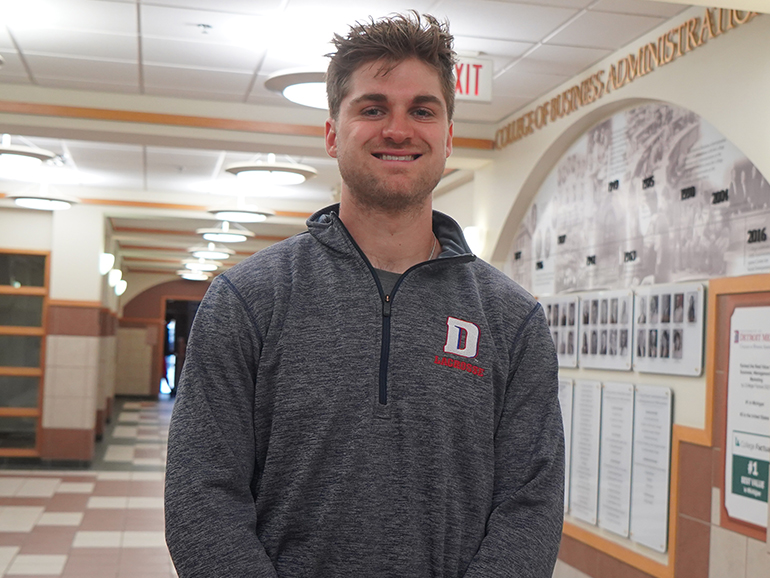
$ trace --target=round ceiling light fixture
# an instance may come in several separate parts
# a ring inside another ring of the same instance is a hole
[[[78,203],[78,199],[74,197],[57,192],[55,193],[51,192],[47,184],[41,184],[38,192],[23,192],[11,194],[7,196],[14,201],[16,205],[25,208],[37,210],[53,211],[70,209],[72,205]]]
[[[202,235],[205,240],[212,242],[229,243],[244,242],[250,237],[255,237],[254,233],[235,223],[235,229],[230,228],[230,221],[222,221],[218,227],[202,228],[196,230],[196,234]]]
[[[263,222],[270,216],[275,215],[274,211],[247,204],[239,204],[236,206],[213,209],[209,209],[209,213],[213,214],[216,218],[225,221],[241,223],[252,223]]]
[[[280,93],[288,100],[297,104],[318,109],[327,110],[328,104],[326,92],[325,72],[302,70],[284,70],[272,74],[265,82],[265,87],[269,90]]]
[[[187,269],[177,270],[175,273],[185,280],[198,281],[205,281],[211,278],[212,275],[210,273],[199,271],[194,271]]]
[[[300,184],[317,175],[317,170],[311,166],[292,162],[277,162],[274,153],[269,153],[266,161],[258,160],[254,162],[233,164],[225,168],[226,172],[236,175],[239,179],[250,185],[256,185],[279,186]]]
[[[0,146],[0,168],[24,169],[36,167],[42,163],[57,158],[56,154],[45,149],[14,145],[11,143],[11,134],[3,134]]]
[[[210,242],[206,245],[198,246],[188,248],[188,252],[192,254],[193,257],[198,258],[214,260],[223,260],[229,258],[235,254],[234,250],[224,247],[218,247],[214,242]]]
[[[186,259],[181,262],[185,267],[185,268],[193,271],[212,272],[223,266],[221,262],[213,261],[200,258],[201,259]]]

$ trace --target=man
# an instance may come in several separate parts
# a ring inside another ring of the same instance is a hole
[[[431,210],[431,192],[441,177],[451,147],[454,86],[452,38],[436,19],[398,16],[353,27],[346,38],[338,37],[327,80],[331,118],[326,122],[326,149],[338,162],[343,181],[340,205],[321,210],[308,220],[309,231],[258,253],[215,279],[197,313],[170,431],[166,493],[167,541],[180,577],[435,578],[550,577],[558,550],[563,510],[563,436],[557,394],[557,363],[542,308],[514,282],[472,255],[455,221]]]

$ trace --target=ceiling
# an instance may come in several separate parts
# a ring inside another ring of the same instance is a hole
[[[326,114],[295,105],[264,88],[266,78],[277,71],[296,68],[323,70],[333,32],[343,33],[355,20],[413,9],[449,19],[458,53],[494,61],[492,103],[457,102],[455,136],[490,141],[498,122],[687,8],[689,4],[639,0],[547,0],[543,2],[516,2],[500,0],[357,0],[150,0],[0,0],[0,101],[98,103],[98,108],[185,114],[195,118],[228,118],[322,127]],[[266,223],[247,225],[258,237],[235,248],[239,253],[229,264],[281,238],[303,230],[306,215],[334,200],[340,182],[335,162],[324,154],[322,134],[296,134],[293,130],[235,138],[218,127],[198,130],[194,139],[170,127],[146,131],[123,121],[107,128],[73,118],[52,122],[0,114],[0,132],[11,132],[14,144],[45,148],[61,156],[64,167],[46,168],[51,185],[93,204],[109,203],[108,218],[126,272],[174,272],[189,246],[200,243],[194,229],[214,223],[204,209],[233,199],[233,177],[223,171],[229,164],[249,161],[270,152],[290,155],[291,160],[316,167],[319,174],[304,185],[249,192],[250,201],[278,210]],[[491,155],[477,140],[455,150],[442,186],[447,190],[488,161]],[[1,173],[0,192],[11,193],[33,185],[20,177]]]

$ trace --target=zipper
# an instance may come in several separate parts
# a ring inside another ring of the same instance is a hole
[[[435,261],[426,261],[415,264],[400,275],[390,294],[386,295],[376,271],[367,257],[350,234],[342,221],[337,218],[338,223],[362,258],[374,279],[382,302],[382,333],[378,390],[378,401],[381,406],[387,405],[388,396],[387,383],[387,374],[389,361],[390,343],[391,307],[396,292],[404,279],[409,273],[418,268]],[[442,264],[455,261],[468,262],[475,260],[475,254],[464,254],[445,258],[440,260]]]

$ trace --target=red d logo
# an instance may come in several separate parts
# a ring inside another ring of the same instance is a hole
[[[443,352],[468,358],[472,358],[476,357],[478,350],[479,328],[473,323],[457,319],[452,317],[447,317],[447,337]]]

